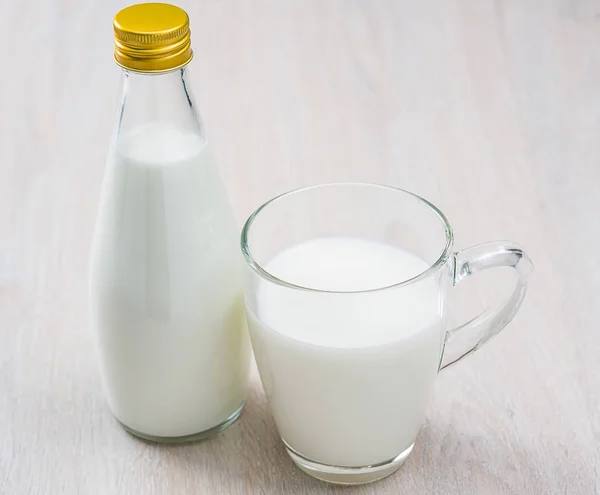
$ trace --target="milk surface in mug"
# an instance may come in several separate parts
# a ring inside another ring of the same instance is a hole
[[[265,390],[282,437],[289,447],[308,459],[328,465],[357,467],[388,461],[413,445],[424,416],[424,412],[438,368],[442,348],[444,328],[441,288],[435,275],[404,286],[366,292],[355,292],[387,287],[412,278],[427,270],[429,264],[409,252],[387,244],[356,238],[331,237],[316,239],[292,246],[280,252],[264,266],[271,275],[292,284],[321,291],[296,290],[260,278],[255,308],[247,308],[254,350]]]

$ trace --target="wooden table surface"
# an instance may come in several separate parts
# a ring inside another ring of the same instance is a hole
[[[0,6],[1,74],[0,86],[0,494],[414,494],[600,494],[600,256],[600,3],[596,0],[308,1],[181,1],[191,16],[195,54],[191,74],[194,91],[212,140],[239,224],[261,202],[287,189],[328,180],[382,182],[410,189],[438,203],[454,225],[458,248],[503,237],[523,244],[537,268],[523,309],[511,325],[485,349],[440,375],[415,451],[401,471],[379,483],[344,489],[317,482],[295,469],[278,438],[255,370],[244,416],[222,436],[206,442],[182,446],[157,446],[133,439],[118,426],[108,410],[102,390],[90,330],[86,289],[88,257],[108,142],[116,117],[120,72],[112,61],[112,16],[125,2],[100,0],[6,1]],[[506,294],[512,279],[501,271],[485,274],[456,292],[456,320],[473,313]]]

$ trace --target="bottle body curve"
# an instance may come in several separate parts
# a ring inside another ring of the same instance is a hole
[[[246,395],[249,360],[249,345],[244,316],[241,283],[242,258],[239,253],[237,228],[216,163],[199,119],[195,116],[182,69],[180,79],[184,85],[177,85],[178,75],[132,76],[138,78],[173,78],[173,82],[140,81],[146,94],[134,96],[126,81],[120,118],[107,161],[91,255],[89,288],[93,328],[99,353],[101,373],[109,404],[117,419],[130,431],[152,439],[172,439],[197,436],[226,424],[240,411]],[[178,112],[172,101],[189,100],[189,109],[184,102]],[[149,101],[151,106],[157,97],[163,100],[152,110],[142,103]],[[182,92],[174,95],[172,86]]]

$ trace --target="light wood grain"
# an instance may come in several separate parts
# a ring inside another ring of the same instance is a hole
[[[537,266],[525,306],[510,327],[482,351],[440,375],[416,449],[402,471],[376,484],[344,490],[315,481],[295,469],[279,441],[256,373],[242,420],[215,440],[180,447],[151,445],[132,438],[118,427],[104,402],[89,327],[86,287],[88,254],[108,142],[116,114],[119,72],[112,62],[111,18],[124,2],[92,0],[22,1],[1,4],[2,73],[0,90],[0,494],[304,494],[413,494],[587,494],[600,493],[600,255],[600,4],[597,0],[311,1],[180,1],[191,17],[196,57],[192,65],[192,80],[240,224],[256,205],[284,190],[316,182],[350,180],[383,182],[416,191],[440,205],[454,224],[458,249],[485,240],[508,238],[524,244]],[[507,286],[492,274],[456,292],[458,320],[506,294]]]

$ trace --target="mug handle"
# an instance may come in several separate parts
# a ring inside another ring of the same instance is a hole
[[[533,264],[521,247],[514,243],[506,241],[497,241],[474,246],[461,251],[454,253],[454,266],[453,285],[456,285],[464,279],[483,270],[498,267],[511,267],[516,270],[518,277],[515,289],[506,303],[498,306],[492,306],[473,319],[457,327],[447,331],[445,338],[439,370],[446,368],[472,353],[481,347],[504,328],[513,318],[521,306],[527,290],[529,276],[533,270]]]

